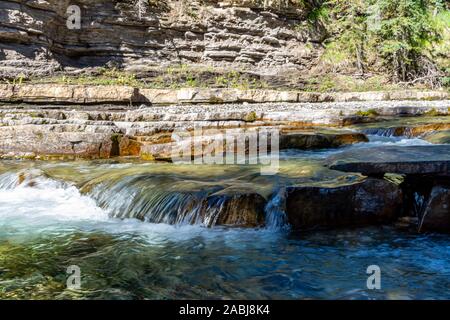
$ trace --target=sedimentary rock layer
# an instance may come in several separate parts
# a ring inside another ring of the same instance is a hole
[[[166,159],[171,147],[173,132],[190,132],[196,128],[227,130],[231,129],[242,130],[256,128],[279,128],[282,135],[281,147],[302,149],[335,147],[345,144],[367,141],[364,135],[346,130],[337,130],[345,121],[360,111],[376,108],[380,118],[370,118],[371,121],[379,121],[385,116],[400,114],[421,115],[432,109],[447,111],[448,101],[392,101],[366,103],[360,102],[339,103],[267,104],[241,104],[151,107],[139,108],[126,105],[76,105],[70,106],[48,105],[4,105],[0,107],[0,153],[2,157],[34,157],[105,158],[116,156],[149,156],[157,159],[159,153],[164,153]],[[333,130],[323,130],[323,126],[334,126]],[[445,125],[446,117],[440,125]]]
[[[307,10],[302,11],[290,6],[281,11],[275,8],[269,12],[262,7],[236,7],[229,1],[210,1],[206,2],[169,0],[153,1],[149,7],[145,1],[138,9],[134,0],[79,0],[75,2],[64,0],[8,0],[0,2],[0,49],[4,57],[0,63],[0,76],[13,77],[20,73],[27,75],[47,75],[60,70],[71,70],[84,67],[99,66],[123,66],[141,71],[147,67],[167,63],[199,63],[223,66],[232,65],[236,67],[245,66],[259,70],[265,68],[270,70],[279,66],[308,70],[323,50],[318,43],[324,38],[324,30],[318,25],[311,25],[306,22]],[[67,29],[67,7],[74,4],[81,8],[81,29]]]
[[[120,104],[137,104],[158,105],[183,104],[209,104],[232,103],[267,103],[276,102],[299,103],[369,101],[393,101],[412,100],[417,101],[444,100],[450,97],[445,91],[419,91],[413,90],[373,92],[324,93],[306,92],[292,90],[287,91],[256,89],[252,90],[230,89],[205,89],[197,88],[175,89],[156,89],[136,88],[125,86],[113,86],[38,84],[0,84],[0,102],[10,103],[14,102],[68,104],[103,104],[107,103]],[[448,106],[436,111],[442,114],[448,114]]]

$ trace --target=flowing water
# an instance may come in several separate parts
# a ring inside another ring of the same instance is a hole
[[[407,233],[388,227],[383,227],[300,233],[290,231],[284,209],[283,188],[291,184],[330,185],[361,179],[359,175],[336,172],[322,166],[327,157],[349,149],[368,148],[383,145],[415,145],[428,143],[419,139],[413,139],[372,136],[370,142],[332,150],[305,151],[291,150],[283,152],[279,174],[272,176],[260,176],[258,166],[197,166],[150,163],[127,159],[112,161],[67,162],[0,161],[0,298],[105,299],[172,299],[176,298],[253,299],[304,299],[450,299],[450,243],[448,235]],[[264,209],[265,227],[247,229],[217,226],[217,214],[228,194],[241,191],[258,193],[268,200]],[[366,269],[369,265],[379,265],[382,272],[382,290],[368,290]],[[67,268],[73,265],[79,266],[82,275],[81,289],[66,288]],[[201,204],[205,198],[210,199],[205,210]]]

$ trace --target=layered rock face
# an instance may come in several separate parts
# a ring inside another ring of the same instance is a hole
[[[259,70],[273,71],[280,66],[302,70],[308,69],[322,52],[318,43],[323,37],[323,31],[316,26],[305,25],[307,10],[288,6],[283,11],[272,10],[266,11],[260,6],[237,7],[232,1],[185,1],[181,0],[153,1],[148,6],[146,1],[122,0],[7,0],[0,2],[0,76],[14,78],[20,73],[26,75],[47,75],[59,70],[71,70],[85,67],[102,66],[121,66],[140,71],[145,67],[171,63],[205,64],[225,67],[229,65]],[[71,4],[81,7],[81,29],[71,29],[65,25],[69,16],[67,9]],[[141,7],[135,6],[140,1]]]
[[[280,149],[299,149],[332,148],[355,143],[368,141],[364,134],[339,128],[346,119],[361,110],[367,110],[376,107],[381,116],[390,116],[400,113],[414,115],[422,114],[431,109],[447,110],[447,101],[420,101],[408,103],[410,107],[403,106],[404,102],[338,103],[314,104],[235,104],[221,105],[177,106],[138,108],[124,105],[83,106],[31,105],[5,105],[0,108],[0,157],[9,158],[51,158],[55,157],[74,158],[108,158],[116,156],[140,156],[147,159],[169,159],[173,148],[172,132],[191,132],[196,128],[223,130],[230,129],[236,130],[237,135],[248,129],[276,128],[280,130]],[[331,130],[327,126],[338,127]]]
[[[386,114],[386,102],[408,100],[419,104],[415,110],[411,106],[396,108],[390,108],[391,114],[419,114],[432,111],[445,115],[449,113],[448,106],[444,104],[440,105],[438,109],[424,110],[420,107],[420,102],[444,100],[450,97],[445,91],[427,91],[405,90],[400,93],[393,91],[349,93],[342,92],[330,93],[305,92],[296,90],[244,89],[218,88],[151,89],[147,88],[135,88],[128,86],[106,85],[72,85],[50,84],[0,84],[0,102],[11,103],[21,102],[26,103],[71,104],[103,104],[108,103],[120,105],[127,104],[163,105],[184,104],[211,104],[234,103],[297,103],[348,102],[366,101],[370,102],[379,101],[376,112],[382,115]],[[361,116],[355,116],[345,120],[347,124],[362,122]],[[408,132],[408,128],[397,128],[394,132],[400,135]],[[411,133],[417,134],[433,128],[426,127]]]

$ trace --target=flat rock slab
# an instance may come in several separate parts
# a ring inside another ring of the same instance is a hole
[[[330,169],[348,172],[358,172],[368,176],[381,175],[386,173],[409,174],[425,174],[450,175],[450,146],[446,145],[437,145],[433,146],[406,146],[402,147],[392,146],[386,146],[368,149],[363,148],[342,153],[336,156],[330,157],[327,161]]]

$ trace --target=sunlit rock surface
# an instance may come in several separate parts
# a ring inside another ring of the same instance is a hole
[[[344,123],[345,118],[362,110],[370,110],[376,106],[379,113],[392,116],[398,113],[413,115],[420,115],[434,109],[448,110],[447,101],[420,101],[408,102],[408,107],[402,106],[403,102],[376,101],[376,102],[263,104],[198,105],[194,106],[181,105],[162,107],[146,107],[140,108],[123,105],[76,105],[72,106],[46,105],[7,104],[0,107],[0,157],[7,158],[65,159],[85,158],[92,159],[122,156],[140,156],[145,159],[168,159],[173,132],[191,132],[197,128],[225,130],[236,129],[274,128],[280,130],[282,149],[290,148],[311,149],[337,147],[358,142],[366,142],[364,127],[351,127],[351,131],[340,128]],[[419,131],[431,133],[431,130],[442,130],[448,127],[448,117],[417,117],[417,120],[396,120],[398,126],[415,121],[420,122],[422,127],[428,129]],[[384,118],[379,118],[377,124],[382,125]],[[370,131],[371,135],[381,133]]]
[[[280,150],[287,149],[315,149],[336,148],[345,145],[357,143],[368,142],[368,138],[363,133],[335,133],[309,132],[297,132],[287,132],[286,134],[282,134],[280,138]]]

